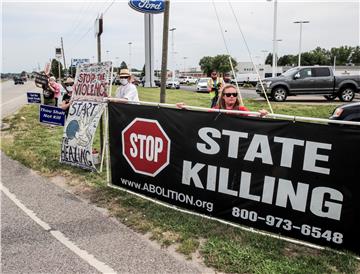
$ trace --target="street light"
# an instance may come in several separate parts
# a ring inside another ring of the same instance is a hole
[[[172,77],[173,84],[174,86],[175,74],[175,58],[174,55],[175,57],[174,53],[175,55],[174,48],[174,32],[176,29],[177,28],[172,28],[169,30],[172,34],[172,64],[173,68]]]
[[[299,47],[298,61],[298,65],[300,68],[301,64],[301,50],[302,34],[302,24],[308,23],[311,21],[297,21],[293,22],[296,24],[300,24],[300,32]]]
[[[129,44],[129,61],[128,66],[130,74],[131,74],[131,50],[132,42],[127,43]]]
[[[187,57],[183,57],[184,61],[184,74],[186,70],[186,61]]]
[[[277,40],[276,36],[277,28],[277,0],[274,0],[274,11],[273,28],[273,56],[272,65],[273,63],[272,70],[272,77],[275,77],[276,75],[276,69],[274,65],[276,61],[276,57],[277,45]],[[269,1],[273,1],[271,0],[266,0]]]

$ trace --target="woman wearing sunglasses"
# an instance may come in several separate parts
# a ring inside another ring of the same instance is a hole
[[[219,97],[217,103],[213,108],[214,109],[223,109],[230,110],[245,111],[249,111],[248,107],[242,106],[240,104],[239,95],[235,86],[231,84],[226,84],[220,92]],[[259,110],[259,112],[261,117],[267,115],[268,113],[266,110],[262,109],[263,110]]]

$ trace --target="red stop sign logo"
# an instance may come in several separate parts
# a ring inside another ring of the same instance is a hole
[[[140,118],[135,118],[122,132],[122,151],[124,156],[134,171],[138,173],[154,177],[169,164],[170,146],[170,140],[158,122],[159,121]]]

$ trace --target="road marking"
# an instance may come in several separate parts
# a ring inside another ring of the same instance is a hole
[[[15,101],[21,98],[22,100],[24,98],[24,94],[19,96],[18,96],[6,102],[1,104],[2,108],[5,104],[6,105],[13,102],[14,101]]]
[[[15,195],[8,190],[4,185],[0,183],[0,190],[13,202],[33,220],[38,224],[45,230],[51,234],[52,236],[78,256],[86,262],[95,268],[102,273],[117,273],[113,269],[104,263],[96,259],[93,255],[82,249],[77,246],[71,241],[61,232],[56,230],[52,230],[50,226],[45,222],[40,219],[34,212],[26,207],[21,201],[17,199]]]

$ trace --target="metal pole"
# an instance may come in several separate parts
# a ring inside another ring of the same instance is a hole
[[[274,6],[273,31],[273,46],[272,71],[272,77],[275,77],[276,75],[276,66],[275,62],[276,62],[277,41],[276,37],[277,31],[277,0],[274,0]],[[270,1],[272,0],[267,0]]]
[[[165,103],[166,99],[166,88],[167,68],[167,63],[168,47],[168,43],[169,23],[170,1],[171,0],[165,0],[164,18],[163,23],[163,33],[162,50],[162,54],[161,75],[161,80],[160,99],[160,103]]]
[[[308,23],[311,21],[296,21],[294,23],[296,24],[300,24],[300,31],[299,46],[298,61],[298,65],[300,68],[301,64],[301,54],[302,48],[301,50],[302,40],[302,24],[304,23]]]
[[[61,44],[63,57],[64,67],[65,71],[67,69],[66,65],[65,56],[63,43],[63,39],[61,36]]]
[[[97,34],[97,59],[98,63],[101,63],[101,36],[102,30],[101,32]],[[103,115],[100,120],[100,154],[102,153],[104,148],[103,145],[103,140],[104,136],[103,131]],[[98,19],[101,20],[99,23],[101,26],[101,30],[102,28],[103,21],[102,16]]]
[[[300,33],[299,44],[299,48],[298,61],[298,65],[300,68],[301,64],[301,49],[302,33],[302,22],[300,22]]]

